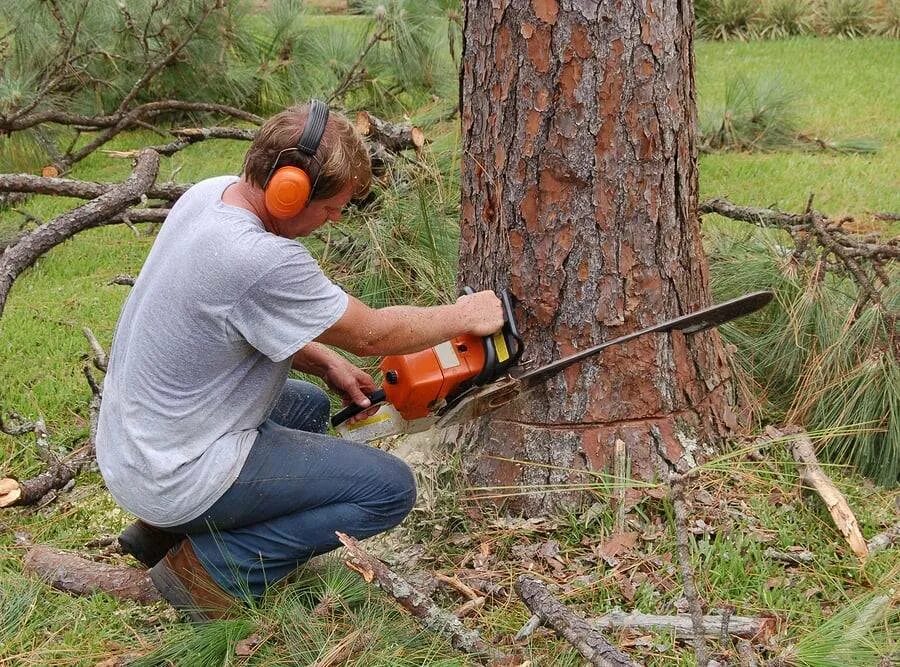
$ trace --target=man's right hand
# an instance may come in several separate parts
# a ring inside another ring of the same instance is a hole
[[[479,336],[488,336],[498,331],[503,327],[504,321],[503,307],[501,301],[492,290],[486,290],[471,294],[461,295],[455,303],[460,308],[462,320],[467,323],[468,333]]]

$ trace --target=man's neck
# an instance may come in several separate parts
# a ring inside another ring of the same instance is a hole
[[[270,232],[276,233],[274,223],[265,206],[263,191],[242,178],[226,188],[222,196],[223,203],[245,209],[258,217],[262,222],[265,229]]]

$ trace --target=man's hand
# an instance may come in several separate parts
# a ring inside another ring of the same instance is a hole
[[[362,407],[368,407],[370,403],[368,396],[375,391],[377,387],[372,377],[346,360],[342,357],[338,357],[322,376],[328,387],[334,392],[340,396],[344,405],[356,404]],[[377,405],[356,415],[348,420],[349,424],[373,415],[378,409]]]
[[[461,296],[455,302],[460,309],[467,325],[468,332],[478,336],[487,336],[493,334],[501,329],[504,323],[504,318],[502,302],[492,290],[486,290]]]

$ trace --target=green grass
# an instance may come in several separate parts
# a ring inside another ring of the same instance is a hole
[[[96,536],[116,532],[130,519],[112,503],[96,473],[87,473],[56,503],[40,510],[12,510],[0,514],[0,665],[93,665],[107,656],[130,652],[154,655],[155,664],[188,664],[198,642],[210,648],[213,664],[308,664],[357,628],[373,637],[350,665],[470,664],[442,641],[420,631],[380,596],[333,562],[326,576],[278,591],[237,624],[214,627],[199,636],[162,605],[144,609],[99,595],[79,600],[49,590],[21,574],[21,555],[11,533],[27,529],[34,540],[76,550]],[[700,162],[701,197],[726,196],[738,203],[801,209],[810,191],[816,193],[816,206],[829,214],[900,210],[899,44],[890,40],[805,40],[697,44],[697,80],[701,107],[722,103],[726,78],[739,73],[759,77],[774,72],[797,90],[799,128],[834,141],[868,136],[881,142],[875,155],[787,153],[705,155]],[[701,593],[711,608],[733,604],[736,614],[775,613],[783,623],[778,645],[810,646],[799,641],[851,602],[898,586],[900,579],[895,552],[884,552],[860,568],[817,499],[800,496],[796,472],[783,451],[776,451],[770,464],[740,462],[712,468],[700,478],[704,488],[733,511],[704,517],[716,530],[695,540],[693,556]],[[113,227],[88,231],[52,251],[15,283],[0,324],[0,411],[45,416],[54,445],[73,447],[85,437],[89,391],[80,370],[87,348],[80,328],[89,325],[107,347],[128,287],[107,285],[114,274],[138,272],[153,236]],[[660,582],[636,580],[634,600],[629,602],[613,570],[589,558],[590,547],[611,534],[611,512],[592,518],[573,516],[551,534],[519,532],[473,521],[458,498],[471,492],[445,487],[438,507],[421,506],[407,523],[402,539],[426,544],[428,558],[423,567],[451,572],[485,540],[502,559],[514,559],[514,547],[529,541],[558,540],[567,566],[590,577],[561,594],[571,606],[592,615],[616,605],[670,614],[682,592],[672,559],[671,509],[665,501],[644,500],[633,513],[658,531],[657,540],[640,544],[644,564],[628,572],[656,573]],[[371,238],[381,244],[398,244],[405,235],[426,239],[425,256],[439,224],[455,217],[456,185],[434,189],[434,174],[446,178],[458,170],[452,135],[435,132],[435,152],[424,157],[428,170],[408,166],[408,180],[385,186],[383,209],[365,214],[380,224]],[[207,176],[238,171],[246,144],[211,141],[164,160],[160,180],[194,181]],[[830,469],[855,510],[867,538],[895,519],[896,492],[876,488],[847,469]],[[514,634],[530,614],[514,599],[500,599],[470,620],[493,642]],[[409,296],[422,288],[438,299],[440,281],[426,271],[419,282],[393,284],[368,255],[359,255],[366,281],[346,274],[354,289],[383,297],[388,285]],[[27,476],[41,469],[31,437],[0,437],[0,472]],[[537,664],[577,666],[581,662],[570,646],[540,632],[522,650]],[[120,179],[129,171],[128,162],[96,154],[77,167],[76,177],[94,180]],[[791,569],[762,555],[766,547],[802,546],[816,554],[816,563]],[[691,648],[648,648],[648,662],[655,665],[692,664]],[[255,632],[264,640],[254,657],[243,662],[233,656],[233,642]],[[47,220],[71,203],[36,197],[27,204],[28,211]],[[135,133],[120,137],[114,148],[131,148],[162,140],[154,135]],[[308,612],[326,594],[341,600],[329,617],[316,618]],[[881,624],[883,647],[897,646],[896,614]],[[711,235],[747,228],[711,216],[705,223]],[[501,580],[508,588],[522,564],[500,559]],[[5,211],[0,216],[0,237],[14,227],[18,218]],[[449,609],[461,601],[443,593],[438,598]],[[656,645],[671,646],[669,637],[653,635]],[[452,260],[439,270],[453,275]],[[421,256],[403,260],[413,267]]]
[[[844,41],[808,37],[766,42],[700,42],[696,43],[698,103],[701,112],[723,106],[727,81],[739,75],[757,79],[776,76],[796,94],[797,123],[800,131],[829,140],[876,139],[882,147],[875,155],[810,154],[798,151],[779,153],[738,153],[703,155],[700,164],[700,199],[721,195],[741,205],[775,206],[785,210],[802,210],[810,193],[815,193],[815,207],[832,215],[851,214],[859,215],[872,211],[900,211],[900,128],[896,111],[900,106],[900,41],[881,39],[848,40]]]

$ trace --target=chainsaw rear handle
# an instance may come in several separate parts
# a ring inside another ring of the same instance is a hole
[[[354,416],[372,407],[385,402],[386,396],[383,389],[378,389],[368,396],[371,405],[367,407],[360,406],[355,403],[345,407],[330,418],[332,427],[336,427],[340,424]]]

